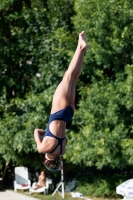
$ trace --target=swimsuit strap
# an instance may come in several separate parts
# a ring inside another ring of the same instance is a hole
[[[62,143],[65,138],[59,138],[60,140],[59,139],[57,144],[54,148],[50,153],[53,153],[58,146],[60,145],[60,155],[62,155]]]
[[[58,146],[60,145],[60,156],[62,153],[62,143],[65,138],[64,136],[64,138],[60,138],[56,136],[52,133],[51,133],[49,129],[50,123],[54,121],[55,120],[61,120],[66,122],[67,123],[72,119],[74,112],[71,106],[70,105],[68,106],[67,107],[56,112],[52,114],[50,114],[49,121],[47,126],[46,131],[44,135],[44,137],[48,136],[57,139],[58,143],[57,144],[54,148],[50,153],[53,153]]]
[[[48,153],[53,153],[58,146],[60,145],[60,156],[62,153],[62,143],[65,138],[64,136],[64,138],[60,138],[51,133],[49,129],[48,135],[46,136],[52,137],[56,139],[57,139],[58,143],[57,144],[51,152]]]

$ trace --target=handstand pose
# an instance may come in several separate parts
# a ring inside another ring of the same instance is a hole
[[[39,153],[45,154],[44,157],[44,163],[47,169],[51,170],[49,171],[54,171],[59,169],[61,161],[61,159],[60,155],[63,155],[65,152],[66,141],[65,136],[66,123],[70,121],[72,118],[74,113],[75,105],[75,93],[76,83],[81,72],[83,61],[85,49],[87,48],[86,40],[86,36],[84,31],[82,31],[79,35],[78,44],[75,53],[69,66],[67,70],[64,75],[62,80],[58,86],[53,97],[52,107],[51,112],[46,130],[47,131],[45,131],[41,129],[35,129],[34,134],[35,139]],[[42,141],[41,136],[44,136]]]

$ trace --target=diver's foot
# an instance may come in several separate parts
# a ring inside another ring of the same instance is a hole
[[[84,31],[82,31],[79,35],[78,46],[79,44],[80,49],[85,49],[83,50],[87,49],[88,46],[86,42],[86,35]]]

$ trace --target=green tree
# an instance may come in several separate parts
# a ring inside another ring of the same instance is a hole
[[[33,1],[17,0],[5,1],[7,0],[2,0],[0,10],[0,22],[1,26],[0,35],[0,42],[1,46],[0,53],[0,82],[1,86],[0,91],[0,98],[1,102],[0,109],[0,144],[0,153],[5,160],[8,161],[12,160],[13,163],[22,164],[29,164],[38,166],[38,159],[36,146],[33,135],[33,132],[36,127],[41,127],[45,129],[50,111],[53,93],[63,74],[68,65],[68,59],[71,55],[71,51],[68,50],[73,48],[73,37],[69,34],[72,29],[70,17],[73,15],[73,1],[55,0],[53,1],[49,0],[45,1],[39,0]]]
[[[80,0],[75,0],[75,9],[77,13],[73,19],[75,26],[78,31],[82,30],[86,30],[89,47],[89,52],[87,58],[89,62],[89,66],[95,75],[97,68],[98,68],[104,72],[109,77],[115,76],[115,72],[123,71],[125,66],[128,64],[132,64],[132,56],[133,52],[132,48],[133,42],[133,38],[132,34],[133,28],[132,19],[133,15],[132,8],[133,2],[129,0],[129,1],[122,0],[117,2],[109,0],[109,1],[103,0],[105,1],[89,1],[85,0],[81,2]]]
[[[133,119],[132,113],[133,105],[132,101],[133,75],[133,66],[127,65],[123,73],[116,74],[117,77],[115,81],[108,82],[103,78],[101,81],[93,83],[90,87],[85,87],[80,90],[82,98],[79,104],[79,108],[76,113],[74,121],[77,125],[79,129],[77,134],[73,130],[71,133],[71,139],[68,143],[68,156],[70,160],[76,164],[83,160],[86,166],[95,166],[100,169],[105,166],[109,166],[112,168],[119,166],[119,168],[123,168],[129,165],[129,166],[133,164],[133,158],[132,153],[133,143],[132,136],[133,132],[132,117]],[[70,152],[73,145],[73,153],[70,157]]]
[[[80,80],[79,90],[80,98],[74,119],[74,124],[77,128],[71,132],[71,140],[68,141],[68,149],[66,157],[72,162],[77,164],[83,161],[86,166],[95,166],[100,169],[106,166],[113,168],[118,168],[116,167],[124,168],[127,166],[133,165],[132,154],[133,143],[132,130],[132,115],[133,109],[132,98],[133,76],[132,66],[133,56],[133,38],[132,33],[133,29],[132,18],[133,16],[132,1],[111,1],[113,0],[105,1],[91,1],[83,0],[85,1],[75,0],[75,8],[76,14],[73,18],[73,22],[77,31],[84,30],[86,31],[89,48],[86,54],[83,73]],[[70,154],[72,148],[74,154]]]

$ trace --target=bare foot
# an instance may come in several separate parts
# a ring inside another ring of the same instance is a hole
[[[82,31],[79,35],[78,46],[79,44],[80,49],[85,49],[83,50],[87,49],[88,46],[86,42],[86,35],[84,31]]]

